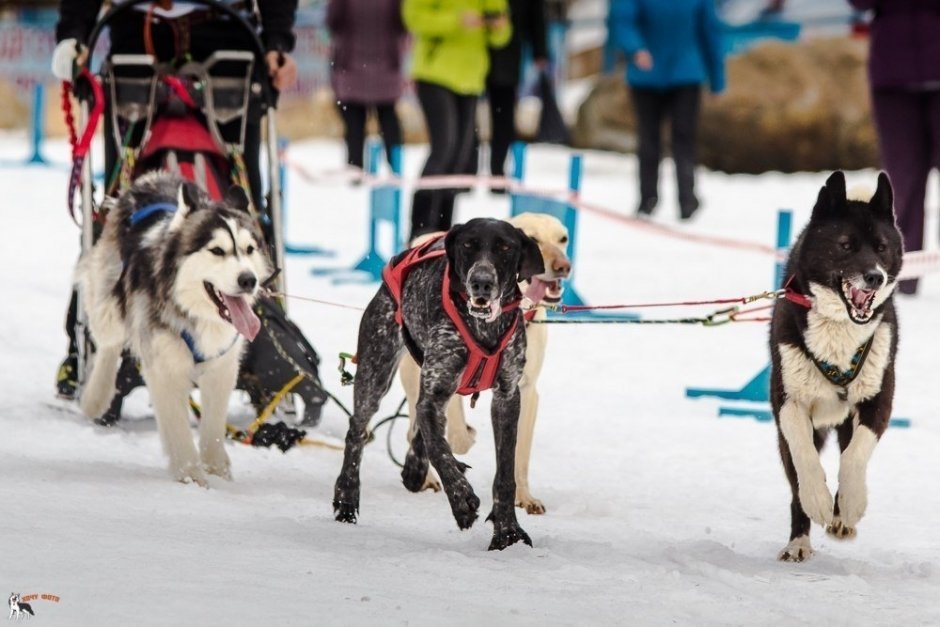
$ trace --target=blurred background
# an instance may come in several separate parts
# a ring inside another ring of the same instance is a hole
[[[729,54],[727,63],[728,87],[722,97],[705,99],[698,138],[700,164],[710,169],[735,173],[817,171],[837,168],[856,169],[879,166],[877,143],[871,117],[866,71],[867,46],[865,16],[853,11],[846,0],[716,0],[723,23],[723,42]],[[636,145],[635,124],[622,69],[623,63],[607,40],[608,0],[547,0],[548,38],[558,101],[575,147],[632,152]],[[0,129],[26,129],[41,97],[46,132],[50,136],[64,136],[59,89],[49,71],[57,2],[41,0],[25,1],[3,0],[0,10]],[[302,0],[296,28],[300,81],[283,99],[279,119],[280,131],[291,140],[315,137],[341,139],[343,128],[329,84],[329,35],[324,24],[325,0]],[[521,137],[532,137],[538,124],[541,102],[535,95],[535,72],[522,83],[516,124]],[[410,88],[397,105],[406,143],[426,141],[423,117]],[[46,90],[36,90],[35,85],[45,83]]]

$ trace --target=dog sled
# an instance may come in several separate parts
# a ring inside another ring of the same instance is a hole
[[[303,409],[301,426],[317,425],[325,401],[330,397],[319,380],[317,353],[287,314],[284,294],[284,248],[276,122],[277,94],[269,80],[264,60],[265,51],[254,28],[242,14],[217,0],[193,0],[187,4],[202,5],[250,35],[252,50],[216,50],[202,61],[162,62],[151,54],[112,54],[100,64],[100,70],[93,76],[91,56],[104,29],[125,12],[153,3],[149,0],[129,0],[113,7],[96,25],[85,44],[90,56],[71,90],[79,104],[80,139],[73,133],[73,170],[69,186],[69,209],[77,192],[79,197],[82,253],[91,249],[107,216],[96,196],[116,197],[144,172],[169,169],[198,185],[214,200],[219,200],[233,183],[247,190],[253,213],[265,236],[272,261],[282,273],[271,278],[270,295],[260,297],[254,308],[262,323],[261,330],[245,352],[236,388],[246,392],[259,417],[249,432],[231,432],[240,439],[273,442],[279,445],[303,435],[281,423],[274,426],[262,423],[277,404],[291,414],[301,400]],[[80,395],[94,348],[80,304],[81,294],[75,291],[67,324],[75,334],[75,386]],[[117,376],[116,393],[108,410],[97,422],[108,425],[119,421],[125,396],[144,383],[135,360],[126,352]],[[97,190],[89,156],[90,140],[99,121],[105,125],[105,152],[111,151],[113,165]],[[260,141],[249,139],[249,118],[261,120],[254,128],[265,135],[260,149],[266,169],[267,191],[261,195],[261,180],[249,180],[245,150]]]

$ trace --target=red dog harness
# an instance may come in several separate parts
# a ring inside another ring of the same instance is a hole
[[[449,264],[446,264],[442,284],[442,301],[445,312],[457,330],[468,351],[468,359],[463,371],[457,393],[461,395],[472,395],[471,406],[480,392],[493,388],[501,362],[502,354],[511,340],[519,325],[519,315],[515,316],[512,323],[503,336],[497,348],[491,352],[486,350],[478,344],[461,316],[450,294]],[[395,320],[402,328],[408,350],[420,365],[423,361],[423,357],[411,339],[404,324],[402,313],[402,299],[404,282],[411,269],[415,266],[444,255],[446,250],[441,246],[434,248],[443,239],[442,235],[406,252],[398,259],[393,259],[383,270],[383,283],[389,291],[396,304]],[[502,312],[518,311],[520,300],[518,299],[502,307]]]

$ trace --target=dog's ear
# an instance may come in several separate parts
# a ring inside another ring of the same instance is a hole
[[[837,170],[830,175],[826,182],[825,186],[821,188],[815,205],[812,214],[812,219],[823,219],[835,215],[839,208],[844,206],[846,202],[846,183],[844,173]]]
[[[224,198],[225,204],[234,209],[240,211],[248,212],[250,203],[247,193],[240,185],[232,185],[227,191]]]
[[[202,205],[201,198],[201,192],[198,187],[193,182],[185,181],[180,187],[178,191],[177,204],[177,210],[174,215],[169,228],[172,230],[178,228],[183,222],[189,214],[200,209]]]
[[[877,187],[869,203],[872,212],[878,216],[893,221],[895,218],[893,202],[893,192],[891,183],[889,177],[885,172],[880,172],[878,178]]]
[[[452,272],[456,272],[457,263],[456,262],[456,250],[457,252],[456,240],[460,233],[464,228],[465,224],[456,224],[449,229],[445,237],[444,242],[446,256]]]
[[[519,280],[524,281],[529,281],[535,275],[541,274],[545,271],[543,258],[541,252],[537,243],[520,229],[515,228],[521,247],[521,252],[518,272]]]

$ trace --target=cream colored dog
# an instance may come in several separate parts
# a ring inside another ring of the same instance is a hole
[[[546,509],[541,501],[532,496],[529,490],[528,473],[538,402],[536,382],[543,365],[548,331],[543,324],[526,324],[527,347],[525,368],[519,384],[521,403],[515,458],[516,506],[524,507],[529,514],[542,514]],[[568,243],[568,229],[557,219],[546,214],[524,213],[508,221],[537,242],[543,257],[545,273],[533,278],[532,284],[520,283],[520,288],[531,300],[546,304],[555,304],[560,301],[563,291],[562,280],[570,276],[571,264],[564,251]],[[454,454],[465,454],[475,442],[476,429],[466,424],[462,403],[457,395],[450,400],[447,410],[447,439]],[[420,368],[407,352],[400,363],[400,377],[408,399],[410,425],[408,436],[410,442],[415,427],[416,407],[420,386]],[[439,491],[441,487],[433,469],[429,469],[424,488]],[[545,309],[538,309],[534,319],[541,320],[546,318]],[[423,238],[418,238],[412,245],[419,245]]]

